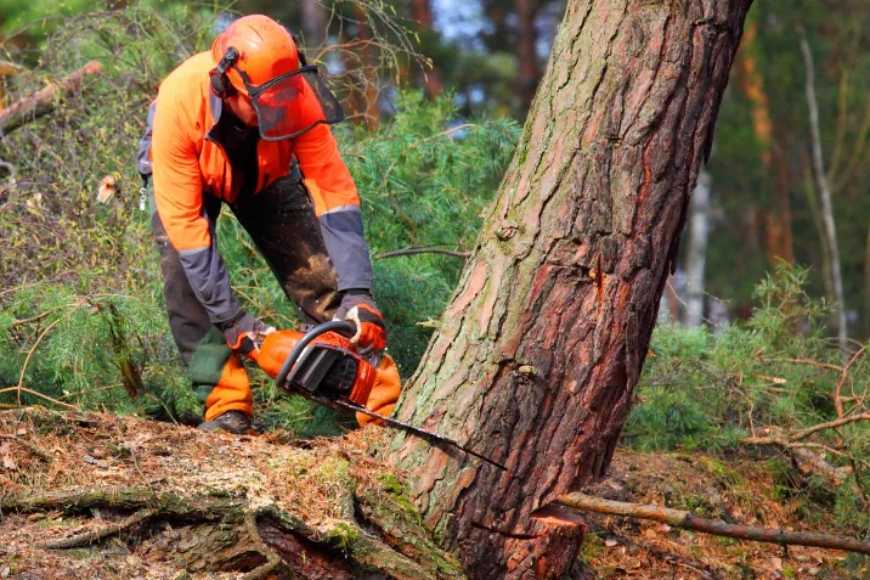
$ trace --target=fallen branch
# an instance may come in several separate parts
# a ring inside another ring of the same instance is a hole
[[[559,497],[555,502],[557,505],[574,510],[650,520],[693,531],[738,539],[772,543],[783,545],[799,545],[839,550],[870,555],[870,545],[854,539],[819,533],[789,531],[780,529],[764,528],[730,524],[720,521],[700,518],[689,512],[662,507],[656,505],[611,501],[576,492]]]
[[[6,108],[0,114],[0,135],[10,133],[20,127],[36,119],[50,113],[56,108],[58,96],[68,96],[80,90],[86,77],[103,73],[102,64],[96,61],[92,61],[80,69]]]
[[[815,453],[809,449],[801,447],[790,449],[792,460],[799,471],[804,475],[821,474],[831,483],[838,488],[845,481],[853,470],[851,467],[838,467],[825,460],[820,454]]]
[[[0,60],[0,76],[10,76],[14,74],[18,73],[24,70],[22,66],[8,61]]]
[[[471,256],[471,252],[463,252],[434,247],[420,247],[416,248],[410,248],[382,253],[374,256],[373,259],[378,260],[396,257],[428,253],[441,254],[466,259]]]

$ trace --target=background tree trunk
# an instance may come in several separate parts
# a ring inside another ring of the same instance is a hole
[[[709,172],[704,167],[699,174],[698,182],[691,199],[690,208],[689,242],[686,260],[686,302],[685,325],[692,328],[700,326],[703,321],[705,291],[704,290],[704,279],[709,233],[709,219],[712,178]]]
[[[837,316],[838,338],[841,349],[845,352],[848,348],[848,333],[840,256],[833,210],[832,196],[824,161],[819,124],[819,111],[815,93],[815,73],[812,52],[805,36],[801,41],[801,47],[806,69],[806,93],[810,117],[810,124],[812,143],[813,162],[820,195],[825,237],[830,257],[830,276],[833,289]]]
[[[752,126],[754,134],[761,149],[761,161],[764,174],[765,189],[770,192],[771,199],[762,212],[760,225],[763,227],[768,263],[774,267],[781,259],[790,264],[794,263],[794,257],[788,160],[776,134],[774,122],[771,115],[770,100],[756,55],[759,27],[756,21],[746,27],[741,48],[738,53],[735,70],[739,86],[751,104]]]
[[[514,0],[515,9],[517,17],[517,43],[519,96],[521,101],[523,111],[527,110],[531,104],[535,94],[537,82],[540,76],[538,63],[536,18],[539,3],[535,0]]]
[[[396,416],[466,442],[510,467],[508,472],[397,433],[389,446],[394,463],[415,473],[414,495],[426,522],[447,546],[456,548],[472,578],[562,578],[574,561],[583,530],[579,520],[539,510],[556,498],[602,475],[611,459],[648,346],[665,280],[672,264],[699,166],[709,151],[715,119],[751,0],[692,0],[680,3],[651,3],[640,0],[571,0],[516,154],[440,328],[404,394]]]
[[[327,8],[317,0],[301,0],[299,5],[301,24],[304,34],[305,46],[311,48],[322,48],[326,43],[327,39],[329,16],[329,12]]]
[[[434,17],[432,12],[432,8],[429,0],[412,0],[412,19],[418,23],[418,29],[426,39],[431,41],[434,35],[433,30]],[[431,68],[423,70],[423,77],[422,82],[427,96],[431,98],[440,95],[443,90],[443,82],[441,72],[434,64]]]

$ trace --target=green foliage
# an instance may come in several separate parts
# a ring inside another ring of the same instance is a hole
[[[449,98],[425,101],[420,93],[404,93],[394,118],[372,135],[349,141],[345,156],[365,203],[363,208],[369,244],[373,254],[402,248],[436,246],[457,249],[470,249],[481,224],[481,212],[493,195],[518,138],[518,126],[511,120],[486,120],[450,127],[456,112]],[[376,296],[387,317],[391,351],[405,375],[413,370],[422,353],[432,329],[417,327],[418,322],[437,319],[456,285],[463,264],[461,259],[435,254],[425,254],[380,261],[374,263]]]
[[[0,296],[0,389],[19,384],[52,398],[87,409],[104,409],[121,413],[145,413],[192,422],[200,411],[186,380],[165,319],[158,262],[147,213],[138,211],[139,180],[133,160],[147,110],[161,79],[187,56],[209,45],[215,21],[213,14],[177,6],[159,11],[139,5],[121,12],[83,16],[48,39],[40,68],[16,78],[13,88],[18,95],[28,94],[48,78],[59,78],[94,58],[103,62],[105,74],[91,79],[83,93],[66,100],[57,112],[1,139],[0,155],[19,169],[16,181],[0,182],[0,277],[5,287]],[[395,118],[372,132],[351,125],[337,129],[343,152],[363,198],[367,235],[374,253],[418,245],[470,249],[480,223],[480,213],[494,193],[519,132],[514,122],[481,120],[451,129],[456,113],[448,98],[425,102],[418,93],[406,93],[397,98]],[[406,375],[414,369],[432,330],[417,324],[439,317],[463,267],[461,258],[422,255],[375,262],[376,296],[389,324],[390,348]],[[238,221],[226,211],[218,223],[218,242],[243,308],[281,328],[298,324],[296,313]],[[281,394],[262,373],[251,371],[260,418],[267,426],[283,426],[303,435],[330,435],[350,425],[346,418],[297,398]],[[107,205],[95,200],[99,184],[106,174],[115,178],[117,191]],[[126,395],[131,386],[141,390],[135,402]],[[40,397],[23,392],[23,402],[38,402]],[[17,393],[6,393],[0,402],[17,401]]]

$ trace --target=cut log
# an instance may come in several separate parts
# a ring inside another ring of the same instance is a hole
[[[22,126],[36,119],[52,112],[56,108],[59,97],[72,95],[81,89],[86,77],[103,73],[103,67],[98,61],[92,61],[83,67],[58,81],[52,83],[33,94],[18,101],[0,112],[0,135],[8,134]]]

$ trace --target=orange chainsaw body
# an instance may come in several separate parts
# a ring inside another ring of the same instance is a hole
[[[376,376],[375,366],[359,355],[350,340],[335,332],[326,332],[309,343],[288,375],[285,385],[278,385],[285,390],[301,389],[333,398],[343,397],[359,405],[365,405],[371,392]],[[289,330],[271,332],[264,338],[257,357],[257,363],[270,377],[275,378],[291,352],[305,333]]]

